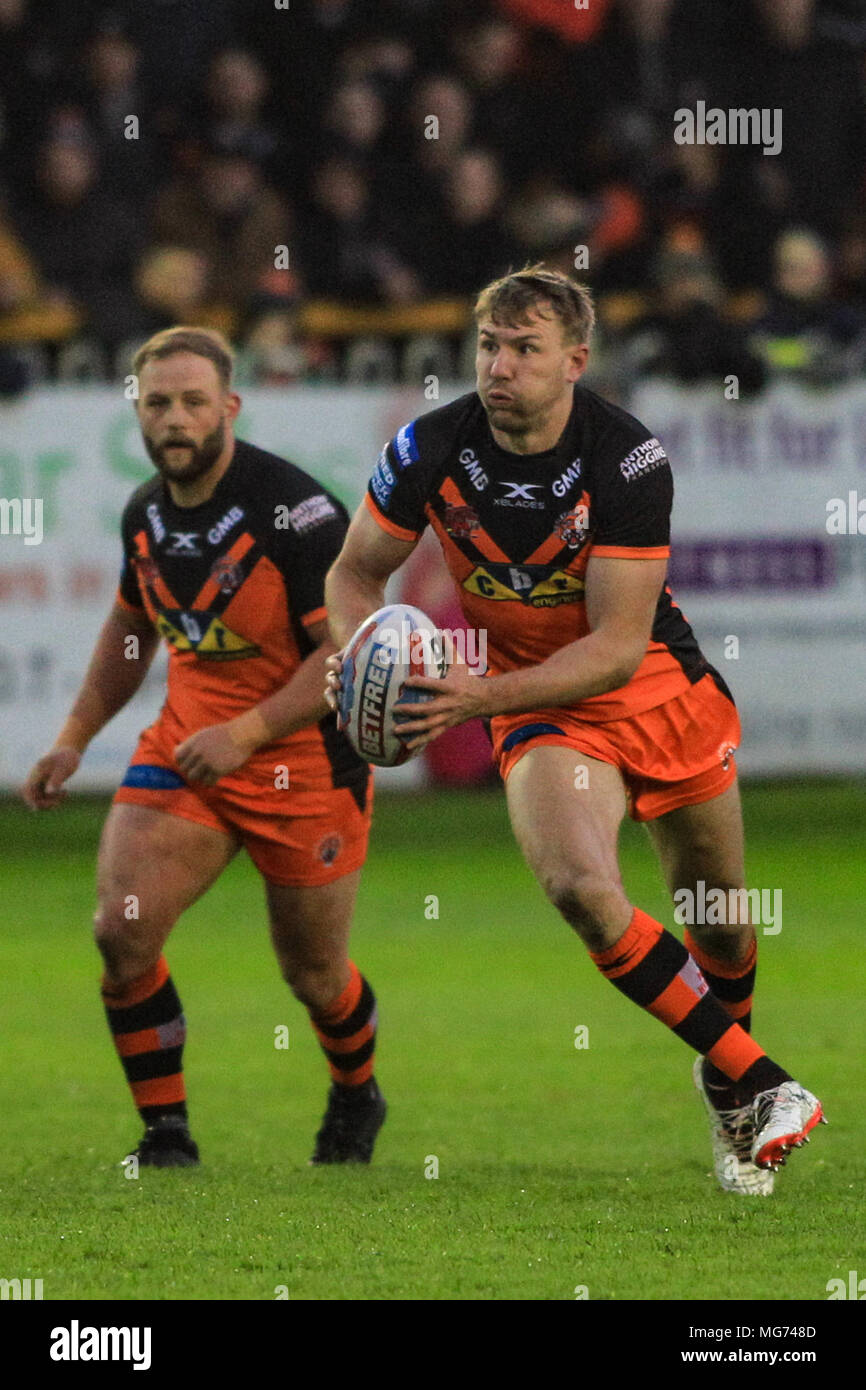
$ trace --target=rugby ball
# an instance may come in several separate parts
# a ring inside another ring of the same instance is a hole
[[[408,676],[446,677],[447,668],[441,635],[431,620],[420,609],[404,604],[392,604],[377,610],[355,632],[343,652],[339,712],[342,729],[357,752],[369,762],[379,766],[390,767],[402,764],[421,750],[408,751],[398,733],[399,723],[409,719],[407,715],[394,715],[393,706],[402,700],[423,703],[433,698],[430,692],[403,688]]]

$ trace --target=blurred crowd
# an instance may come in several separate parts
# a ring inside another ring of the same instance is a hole
[[[599,304],[598,364],[612,390],[651,373],[690,382],[735,372],[745,392],[784,375],[814,384],[850,379],[866,365],[866,0],[590,0],[586,8],[561,0],[214,0],[0,0],[0,393],[20,391],[34,370],[33,344],[54,370],[61,359],[72,374],[122,377],[130,345],[170,323],[193,322],[223,328],[237,345],[246,380],[281,382],[343,378],[353,339],[464,341],[472,295],[489,278],[538,258],[592,285]],[[702,100],[710,107],[770,107],[784,112],[782,152],[765,156],[759,146],[676,143],[674,112]]]

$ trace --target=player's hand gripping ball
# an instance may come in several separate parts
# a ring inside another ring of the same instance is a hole
[[[399,734],[399,725],[411,716],[392,713],[395,703],[423,703],[433,698],[430,692],[403,687],[409,676],[446,677],[447,667],[441,635],[431,620],[416,607],[396,603],[382,608],[370,616],[353,635],[342,654],[341,686],[338,708],[342,728],[354,748],[367,761],[380,766],[398,766],[422,750],[407,750]]]

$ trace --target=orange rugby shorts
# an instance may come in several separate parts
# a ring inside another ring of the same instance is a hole
[[[362,866],[366,857],[372,811],[373,782],[370,776],[363,810],[349,788],[331,788],[327,761],[307,756],[295,761],[287,754],[288,788],[275,788],[275,768],[280,756],[257,754],[237,772],[221,779],[212,787],[185,783],[173,762],[173,749],[178,740],[159,721],[142,734],[122,784],[115,793],[114,802],[144,805],[228,834],[245,848],[259,871],[269,881],[288,886],[315,886],[330,883]]]
[[[736,778],[734,755],[742,734],[734,701],[721,690],[709,673],[681,695],[634,717],[596,723],[581,719],[575,709],[551,708],[529,714],[494,716],[491,721],[492,752],[504,781],[524,753],[543,745],[564,746],[618,767],[625,783],[629,815],[636,821],[649,821],[679,807],[704,802],[721,794]]]

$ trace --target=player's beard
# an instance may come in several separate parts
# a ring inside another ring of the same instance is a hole
[[[221,420],[217,427],[197,445],[185,438],[164,441],[158,445],[145,435],[144,442],[148,453],[156,468],[165,479],[179,483],[194,482],[207,474],[214,466],[224,449],[226,438],[225,422]],[[173,444],[183,444],[189,447],[188,459],[179,467],[167,462],[165,452]]]

